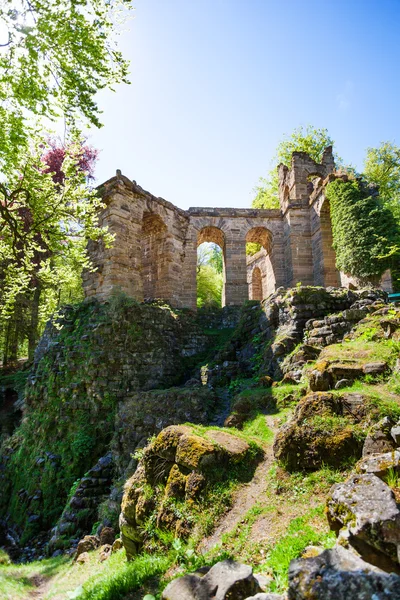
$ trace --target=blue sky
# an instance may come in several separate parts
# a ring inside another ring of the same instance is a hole
[[[131,86],[118,86],[115,93],[105,92],[100,95],[104,128],[90,133],[90,142],[102,151],[96,172],[98,183],[113,176],[117,168],[155,195],[161,196],[182,208],[193,206],[250,207],[257,178],[268,173],[278,142],[296,127],[309,124],[327,128],[336,145],[336,151],[345,161],[361,169],[366,147],[388,140],[400,143],[400,0],[135,0],[134,17],[120,39],[120,47],[131,63]]]

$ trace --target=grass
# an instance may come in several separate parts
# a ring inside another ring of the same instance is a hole
[[[265,414],[261,413],[262,414],[258,414],[251,419],[245,422],[243,429],[243,434],[247,437],[251,439],[256,439],[260,442],[265,444],[269,444],[273,443],[274,435],[272,431],[268,426],[266,422]]]
[[[319,358],[319,361],[326,360],[335,361],[336,363],[349,362],[353,362],[362,365],[371,362],[383,361],[392,364],[399,352],[399,343],[392,340],[387,340],[367,341],[361,338],[344,340],[342,343],[333,344],[324,348]]]
[[[102,573],[94,575],[86,581],[83,587],[83,591],[78,600],[119,600],[125,598],[127,594],[139,588],[149,579],[164,574],[173,563],[176,557],[173,552],[165,554],[154,555],[146,554],[139,555],[136,559],[128,563],[125,559],[124,553],[120,552],[112,556],[106,563]],[[122,554],[123,560],[119,559]]]
[[[288,569],[290,562],[294,559],[299,558],[308,545],[317,545],[327,549],[334,546],[337,537],[333,532],[322,531],[312,524],[313,518],[317,516],[321,517],[324,512],[324,507],[320,506],[311,510],[305,515],[293,519],[290,523],[285,534],[275,543],[273,549],[269,552],[266,560],[263,566],[269,568],[272,572],[274,580],[272,587],[272,591],[281,592],[286,589],[288,580]]]
[[[20,565],[10,564],[0,564],[0,600],[15,600],[27,598],[30,592],[36,589],[34,577],[50,578],[67,571],[70,564],[70,560],[64,557],[57,557]],[[53,595],[49,595],[45,597],[50,599]]]

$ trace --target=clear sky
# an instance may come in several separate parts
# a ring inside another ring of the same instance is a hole
[[[131,63],[131,84],[100,95],[104,128],[91,132],[90,143],[101,150],[96,176],[99,183],[113,176],[117,168],[150,192],[184,208],[191,206],[217,206],[246,207],[251,205],[253,189],[259,177],[268,172],[278,142],[296,127],[309,124],[327,128],[342,159],[361,170],[366,147],[388,140],[400,143],[400,0],[135,0],[134,17],[120,39],[120,47]]]

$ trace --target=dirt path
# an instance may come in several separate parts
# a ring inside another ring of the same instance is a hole
[[[38,574],[36,574],[29,578],[31,582],[35,587],[35,589],[30,590],[27,599],[39,599],[43,598],[46,593],[49,589],[51,578]]]
[[[272,444],[263,448],[265,454],[263,459],[256,468],[253,478],[249,483],[243,484],[237,492],[234,498],[232,507],[227,514],[223,516],[213,533],[202,541],[199,549],[203,552],[207,552],[217,544],[221,542],[222,535],[232,530],[240,521],[243,517],[260,499],[267,489],[267,474],[274,460],[272,448]],[[277,429],[274,422],[274,418],[270,416],[266,416],[266,421],[268,426],[275,435]]]

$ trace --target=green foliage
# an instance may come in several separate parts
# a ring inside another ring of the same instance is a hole
[[[218,273],[210,264],[199,266],[197,276],[197,305],[199,308],[206,307],[220,307],[222,295],[223,279],[222,273]]]
[[[0,565],[7,565],[11,563],[11,561],[6,551],[0,548]]]
[[[272,569],[274,578],[273,591],[283,591],[287,586],[287,574],[289,565],[292,560],[300,557],[301,554],[308,545],[320,545],[325,548],[329,548],[334,546],[336,539],[334,532],[322,533],[313,527],[309,522],[315,514],[323,512],[323,508],[319,507],[310,511],[307,515],[293,519],[290,524],[286,532],[277,542],[267,558],[266,565]]]
[[[64,117],[68,126],[75,129],[80,119],[99,127],[99,110],[95,98],[98,91],[120,82],[127,82],[128,65],[115,45],[116,27],[122,16],[122,10],[131,7],[130,0],[88,0],[84,2],[71,2],[67,0],[22,0],[17,4],[3,3],[0,12],[0,25],[4,37],[0,40],[2,47],[0,58],[0,118],[3,142],[0,149],[0,164],[3,171],[6,166],[21,164],[20,155],[26,150],[31,133],[42,117],[53,118]]]
[[[198,308],[215,308],[221,306],[223,282],[223,255],[222,250],[217,244],[211,243],[203,243],[198,247],[197,262],[197,304]]]
[[[0,149],[0,165],[2,176],[0,187],[0,293],[2,300],[0,308],[0,344],[3,348],[4,362],[11,362],[21,355],[32,357],[38,334],[51,313],[63,303],[82,300],[81,271],[90,266],[86,249],[88,240],[103,240],[107,247],[113,239],[97,223],[96,213],[101,204],[94,191],[89,189],[83,170],[78,167],[82,145],[81,127],[101,126],[96,96],[99,91],[122,82],[127,83],[128,65],[116,47],[115,36],[131,4],[130,0],[90,0],[82,1],[56,0],[22,0],[18,3],[2,2],[0,9],[1,52],[0,57],[0,122],[2,134]],[[49,123],[64,120],[65,130],[63,142],[68,149],[62,168],[64,181],[57,180],[45,167],[44,157],[49,149]]]
[[[252,207],[259,209],[275,209],[279,208],[278,176],[276,168],[271,170],[267,178],[260,177],[258,184],[254,189],[253,192],[255,196],[252,202]]]
[[[379,191],[380,197],[384,204],[391,210],[397,221],[400,223],[400,147],[390,142],[384,142],[377,148],[368,148],[364,164],[364,174],[368,181],[379,186]]]
[[[391,142],[383,142],[378,148],[368,148],[366,158],[364,164],[364,174],[367,180],[372,183],[379,186],[380,197],[385,206],[391,211],[398,225],[400,226],[400,148]],[[392,265],[392,279],[395,291],[400,291],[400,271],[399,260]]]
[[[273,433],[266,423],[266,419],[265,414],[261,413],[256,415],[245,423],[243,429],[243,433],[247,436],[255,438],[261,442],[267,443],[271,443],[274,437]]]
[[[398,472],[392,467],[390,467],[385,477],[385,480],[389,487],[396,489],[400,488],[400,477]]]
[[[333,146],[334,142],[330,137],[326,129],[318,129],[309,125],[305,127],[299,127],[294,130],[290,136],[286,136],[278,145],[275,155],[273,159],[274,167],[269,173],[267,177],[259,179],[259,184],[254,188],[255,197],[251,205],[255,208],[261,208],[268,209],[279,208],[278,179],[276,168],[278,164],[282,163],[290,167],[292,153],[296,151],[306,152],[318,164],[321,160],[324,149],[328,146]],[[340,159],[336,156],[336,162],[339,163]]]
[[[339,270],[363,280],[377,280],[399,255],[400,249],[400,231],[389,209],[385,208],[377,196],[369,195],[367,189],[362,187],[359,181],[344,181],[337,179],[328,185],[326,191],[330,204],[333,238],[333,246],[336,252],[336,265]]]

